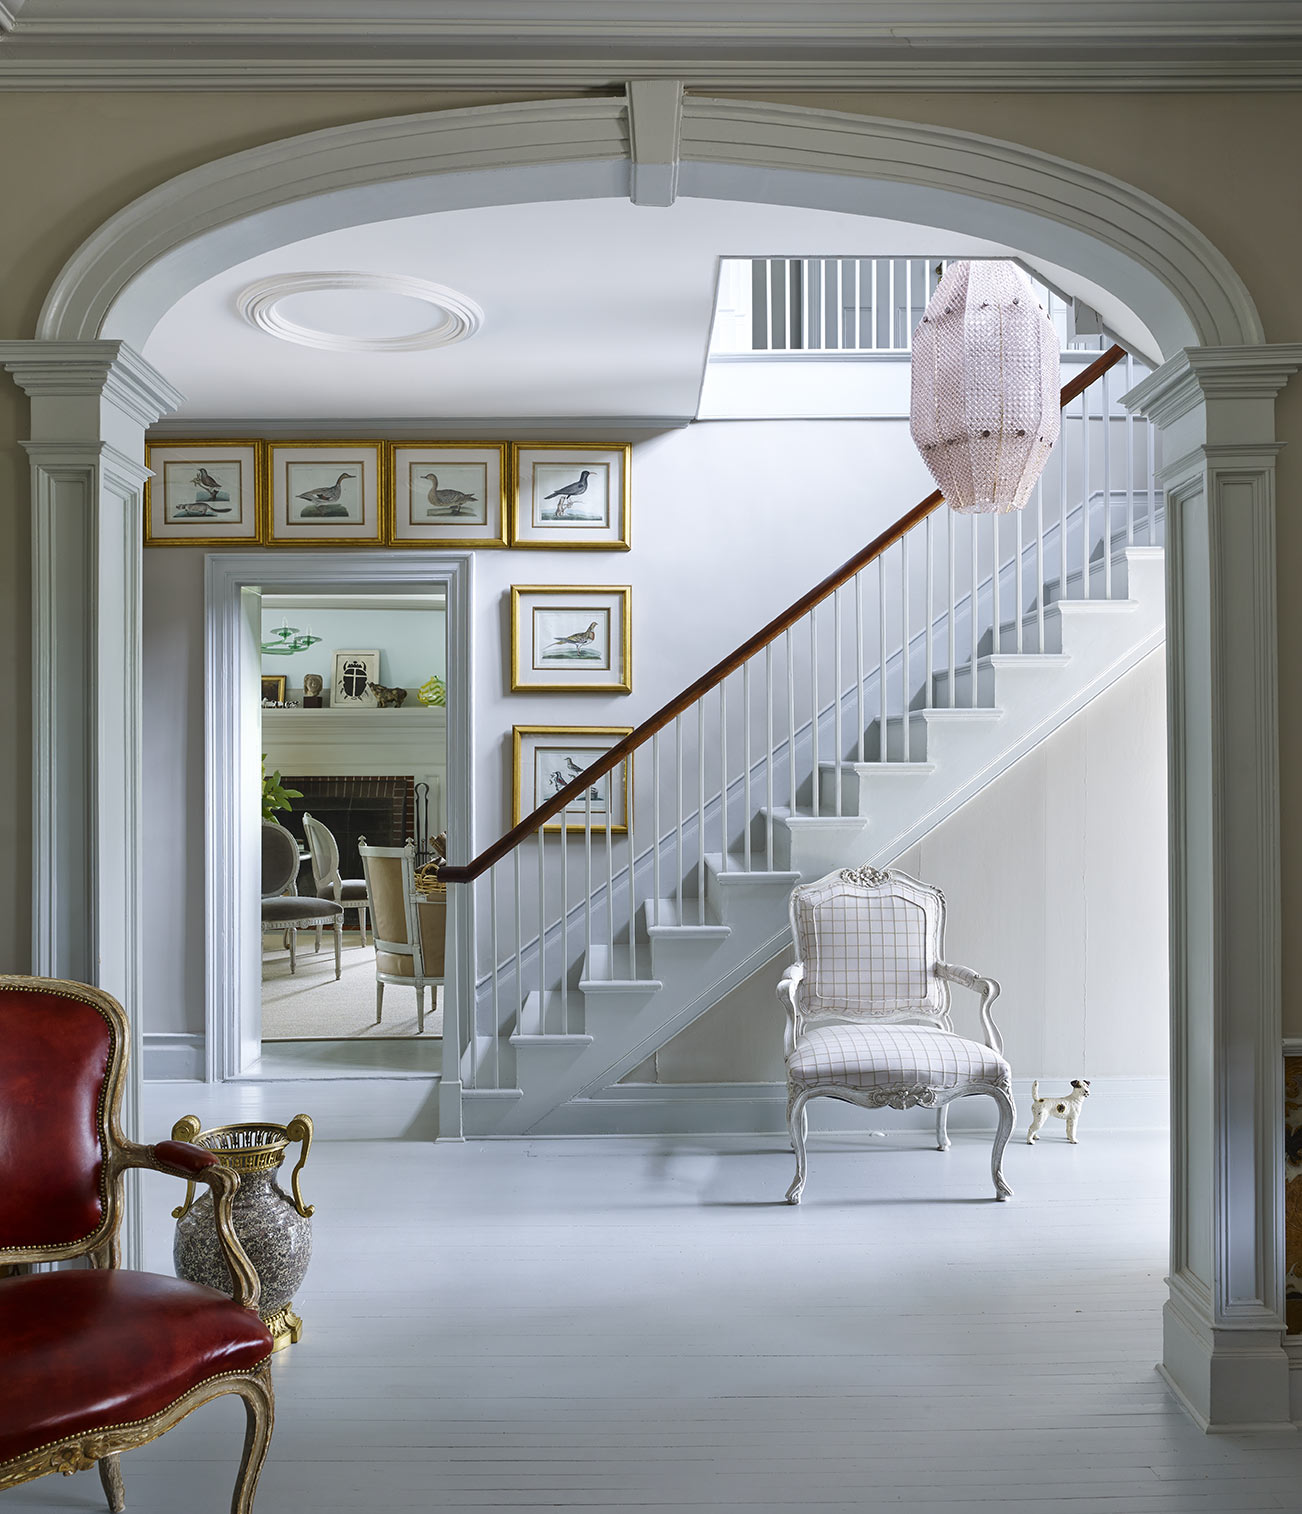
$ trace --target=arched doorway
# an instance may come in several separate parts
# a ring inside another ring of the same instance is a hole
[[[1278,800],[1274,512],[1274,397],[1302,363],[1302,350],[1263,346],[1261,322],[1241,279],[1197,229],[1140,191],[1081,166],[971,134],[801,108],[684,97],[670,80],[631,84],[627,99],[547,101],[383,120],[313,133],[217,161],[162,185],[113,218],[71,260],[49,294],[34,343],[0,343],[0,356],[32,399],[35,552],[44,595],[36,634],[38,831],[35,840],[38,971],[88,977],[132,999],[138,959],[139,629],[135,612],[144,429],[176,402],[168,383],[137,355],[155,320],[188,288],[228,264],[311,232],[424,210],[626,194],[646,206],[669,204],[676,193],[870,213],[1001,238],[1079,276],[1139,313],[1167,362],[1132,397],[1165,430],[1170,508],[1168,616],[1171,767],[1173,1138],[1173,1260],[1163,1368],[1196,1417],[1213,1425],[1278,1423],[1288,1418],[1287,1360],[1282,1346]],[[444,1078],[442,1128],[455,1132],[459,1083]],[[58,700],[58,686],[90,687],[87,703]]]

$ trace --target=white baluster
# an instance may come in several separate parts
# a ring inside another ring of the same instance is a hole
[[[1002,612],[1000,579],[1001,575],[1001,547],[998,513],[992,513],[990,517],[991,525],[992,571],[992,654],[1002,650]]]
[[[791,286],[791,259],[783,259],[783,307],[785,326],[785,351],[791,352],[793,343],[793,332]]]
[[[1086,389],[1081,395],[1082,475],[1082,598],[1093,598],[1093,588],[1091,566],[1092,551],[1091,462],[1090,389]]]
[[[1059,441],[1053,450],[1057,453],[1057,468],[1059,503],[1059,546],[1060,568],[1059,600],[1065,600],[1068,596],[1069,568],[1067,538],[1068,533],[1066,449],[1069,428],[1068,415],[1064,412],[1062,418]]]
[[[546,1013],[547,997],[545,973],[546,954],[546,902],[544,841],[546,825],[539,827],[537,831],[538,885],[538,919],[539,929],[537,965],[541,1015],[544,1034],[546,1031]],[[562,826],[565,821],[562,813]]]
[[[932,707],[934,700],[934,573],[933,546],[933,516],[929,515],[925,519],[924,544],[926,557],[925,568],[925,631],[924,635],[925,663],[924,708]]]
[[[743,867],[746,872],[752,871],[752,793],[751,786],[752,750],[750,680],[750,660],[746,661],[742,668],[742,690],[743,700],[742,721],[743,743]]]
[[[833,690],[834,708],[834,783],[835,815],[839,818],[842,814],[842,772],[843,750],[842,705],[842,644],[841,592],[838,586],[833,595],[834,645]],[[815,773],[815,783],[819,783],[819,775]]]
[[[629,953],[629,979],[637,980],[636,883],[635,816],[636,808],[634,800],[632,759],[630,755],[624,768],[626,803],[626,836],[628,859],[627,914]]]
[[[592,823],[591,792],[589,788],[585,793],[584,810],[584,859],[585,875],[584,898],[584,918],[585,922],[584,943],[585,950],[584,973],[591,971],[591,963],[593,939],[592,912],[593,889],[592,848]]]
[[[974,514],[969,517],[970,562],[970,656],[969,660],[970,678],[970,707],[975,708],[977,703],[977,666],[979,642],[979,539],[977,525],[979,517]]]
[[[766,755],[765,765],[767,822],[765,830],[766,838],[766,870],[773,872],[774,792],[774,738],[773,731],[774,709],[773,672],[773,644],[771,640],[765,647],[765,709]]]
[[[773,259],[764,259],[765,279],[765,350],[771,353],[774,349],[773,339],[774,335],[773,302]]]
[[[896,350],[895,329],[895,294],[896,260],[892,257],[888,262],[888,350]]]
[[[697,818],[697,877],[698,921],[704,925],[705,889],[706,876],[705,863],[705,706],[704,698],[697,700],[698,728],[697,735],[698,753]]]
[[[792,630],[789,626],[784,633],[785,665],[787,686],[789,807],[792,814],[796,812],[797,786],[796,746],[797,741],[794,648]]]
[[[845,321],[843,287],[843,274],[844,260],[839,258],[835,260],[836,290],[836,344],[838,352],[845,349]]]
[[[807,614],[809,629],[810,663],[811,749],[812,773],[812,813],[817,817],[821,812],[819,776],[820,764],[819,697],[817,632],[818,609],[816,605]]]
[[[879,663],[878,676],[880,729],[879,744],[879,761],[884,762],[888,760],[888,722],[886,632],[886,602],[884,568],[884,553],[880,553],[876,559],[877,569],[877,589],[879,605]]]
[[[1109,394],[1110,369],[1102,374],[1101,400],[1103,432],[1102,451],[1104,525],[1104,598],[1112,599],[1111,457],[1110,436],[1112,427]]]
[[[870,262],[871,274],[871,322],[872,326],[870,350],[878,350],[879,344],[878,326],[879,320],[879,283],[878,260],[874,258]]]
[[[819,261],[819,348],[822,352],[827,350],[826,331],[827,283],[827,259],[822,257]]]
[[[660,902],[662,898],[661,871],[660,781],[660,734],[658,730],[652,737],[653,842],[652,852],[655,925],[661,925]]]
[[[516,995],[522,1011],[525,999],[522,966],[522,896],[521,873],[521,847],[517,846],[513,852],[514,894],[514,927]]]
[[[685,893],[687,873],[684,846],[684,803],[683,780],[684,769],[682,719],[681,714],[675,718],[676,822],[676,858],[678,918],[680,924],[686,924],[685,905]]]
[[[1135,516],[1134,419],[1132,413],[1127,409],[1124,421],[1124,430],[1126,457],[1126,492],[1127,496],[1126,517],[1127,524],[1126,531],[1127,546],[1133,546],[1135,542]],[[1126,388],[1127,392],[1134,387],[1133,364],[1133,356],[1128,353],[1126,357]]]
[[[854,634],[856,667],[857,715],[858,732],[856,748],[857,760],[861,765],[864,761],[865,723],[864,666],[863,570],[854,577],[855,607],[855,630]]]
[[[491,1019],[493,1039],[493,1058],[494,1064],[493,1087],[501,1088],[500,1049],[502,1029],[500,1014],[499,969],[499,945],[497,891],[497,864],[492,864],[488,874],[489,889],[491,1004]]]
[[[906,307],[905,326],[901,345],[907,349],[911,347],[911,338],[913,326],[912,315],[912,276],[913,264],[912,259],[906,259],[904,263],[905,277]]]
[[[1042,474],[1036,485],[1035,493],[1037,516],[1036,559],[1037,652],[1043,654],[1045,650],[1045,624],[1044,620],[1045,580],[1045,571],[1044,538],[1045,534],[1043,476]]]
[[[854,288],[854,347],[856,351],[862,350],[861,317],[861,260],[857,258],[853,262],[854,274],[853,284]]]
[[[727,676],[719,683],[719,742],[721,781],[720,812],[720,853],[724,860],[728,854],[729,816],[728,768],[727,753],[727,701],[726,696]]]
[[[608,790],[605,823],[606,905],[608,967],[609,978],[613,980],[615,976],[614,935],[614,917],[613,834],[615,803],[615,771],[607,775]]]
[[[1152,421],[1146,420],[1145,425],[1147,433],[1147,457],[1148,461],[1147,480],[1148,511],[1147,518],[1147,545],[1157,545],[1155,508],[1156,502],[1157,470],[1156,465],[1156,429]]]
[[[568,859],[569,855],[568,830],[563,816],[559,839],[561,896],[561,961],[560,984],[561,1034],[568,1035],[568,984],[569,962],[568,933]]]
[[[902,639],[901,668],[903,761],[911,762],[911,751],[910,672],[911,655],[909,619],[908,534],[900,539],[901,587],[901,619]]]
[[[1015,512],[1015,559],[1014,596],[1016,627],[1015,632],[1015,652],[1020,655],[1023,651],[1024,591],[1023,567],[1024,547],[1023,511],[1019,510]],[[1037,499],[1041,482],[1037,479],[1036,488]]]
[[[947,636],[949,709],[956,706],[956,532],[954,511],[946,507],[947,535],[947,575],[948,579]]]

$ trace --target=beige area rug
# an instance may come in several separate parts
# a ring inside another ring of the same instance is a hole
[[[264,1041],[307,1040],[384,1039],[418,1037],[415,989],[391,984],[385,987],[383,1023],[375,1025],[375,949],[361,945],[358,937],[346,935],[342,956],[342,977],[335,980],[333,942],[328,932],[324,933],[320,954],[312,950],[312,933],[301,935],[295,974],[290,974],[288,951],[281,949],[279,938],[264,937],[262,1011]],[[424,1039],[441,1038],[443,989],[427,987]]]

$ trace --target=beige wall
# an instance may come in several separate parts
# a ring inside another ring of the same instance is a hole
[[[1248,283],[1272,341],[1302,340],[1302,295],[1292,271],[1302,239],[1302,200],[1281,168],[1302,126],[1302,101],[1293,95],[1099,95],[936,94],[776,95],[764,98],[952,126],[1019,142],[1083,162],[1136,184],[1190,219],[1216,243]],[[352,120],[538,95],[333,90],[292,94],[0,94],[0,137],[10,148],[0,159],[0,336],[30,338],[43,296],[66,258],[105,218],[145,190],[203,161],[288,135]],[[7,716],[0,731],[0,789],[10,797],[0,816],[0,967],[22,968],[29,961],[30,715],[27,673],[30,564],[25,459],[18,444],[26,429],[25,404],[6,382],[0,393],[0,617],[9,669]],[[1302,565],[1302,460],[1291,446],[1280,460],[1279,562],[1282,579],[1280,645],[1287,650],[1302,634],[1302,596],[1288,591],[1293,567]],[[1291,781],[1302,760],[1302,718],[1286,699],[1282,727],[1285,919],[1302,903],[1302,873],[1291,838],[1302,835],[1302,788]],[[1286,931],[1285,1022],[1291,1033],[1302,1033],[1302,981]],[[1280,440],[1302,443],[1302,404],[1297,380],[1280,405]]]
[[[895,862],[903,870],[943,889],[948,905],[946,957],[1000,980],[1003,992],[995,1010],[1015,1077],[1044,1079],[1163,1077],[1167,1071],[1167,917],[1165,701],[1164,653],[1153,653]],[[789,956],[756,974],[629,1076],[628,1081],[695,1082],[782,1082],[782,1014],[774,989]],[[970,1036],[978,1031],[974,996],[954,991],[955,1029]]]

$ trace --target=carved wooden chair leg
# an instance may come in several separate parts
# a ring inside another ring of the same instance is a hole
[[[334,926],[335,948],[335,974],[337,982],[341,977],[342,969],[341,961],[342,945],[342,913],[335,916]]]
[[[419,981],[416,986],[418,1021],[418,1034],[423,1033],[425,1014],[425,985]]]
[[[793,1205],[799,1204],[807,1173],[807,1153],[806,1149],[807,1127],[806,1105],[810,1096],[806,1093],[799,1093],[789,1097],[788,1110],[788,1126],[792,1146],[796,1159],[796,1173],[786,1195],[786,1203]]]
[[[947,1131],[947,1122],[948,1104],[941,1104],[937,1112],[937,1146],[939,1151],[943,1152],[949,1149],[951,1144]]]
[[[1004,1179],[1002,1168],[1002,1158],[1016,1119],[1016,1107],[1010,1090],[1001,1088],[991,1091],[999,1109],[999,1123],[993,1146],[991,1169],[997,1199],[1003,1201],[1011,1197],[1014,1192]]]
[[[98,1465],[99,1475],[111,1514],[121,1514],[126,1505],[124,1486],[120,1468],[120,1459],[118,1453],[99,1458]]]
[[[367,905],[361,905],[358,909],[358,920],[361,937],[361,943],[364,948],[367,944],[368,916]]]
[[[274,1423],[274,1402],[269,1363],[263,1363],[238,1390],[245,1403],[247,1419],[243,1453],[232,1500],[231,1514],[251,1514],[258,1480],[267,1451]]]
[[[315,939],[314,952],[319,953],[322,943],[322,926],[319,922],[315,928]]]
[[[289,949],[291,976],[296,972],[296,947],[297,931],[292,929],[288,932],[289,940]]]
[[[385,984],[381,981],[377,981],[376,986],[376,1024],[382,1023],[382,1006]]]

